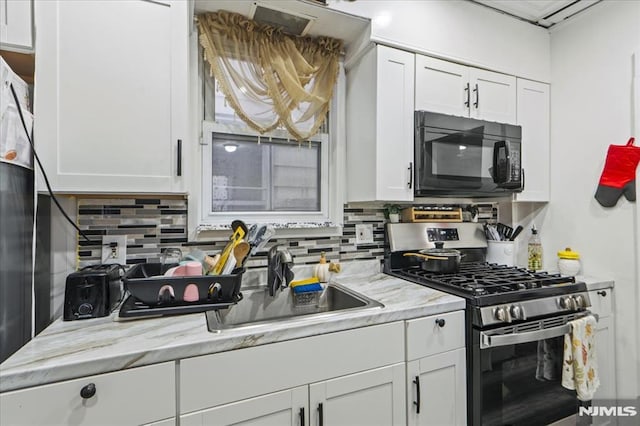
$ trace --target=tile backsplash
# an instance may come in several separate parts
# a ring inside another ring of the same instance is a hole
[[[163,248],[180,246],[185,252],[196,247],[208,253],[214,253],[223,249],[228,240],[224,238],[188,242],[187,211],[187,199],[179,196],[103,198],[103,197],[78,198],[78,224],[91,240],[90,242],[80,238],[78,242],[78,266],[81,267],[102,262],[102,235],[127,235],[127,264],[158,262]],[[343,262],[361,260],[382,260],[384,252],[384,226],[385,220],[382,206],[374,203],[358,203],[358,205],[344,205],[344,222],[342,235],[327,237],[272,239],[267,247],[277,244],[287,245],[297,264],[314,264],[318,262],[321,252],[325,252],[328,260]],[[356,244],[356,224],[372,224],[373,230],[373,244]],[[259,252],[248,260],[246,266],[250,268],[267,266],[267,252]],[[481,205],[481,219],[490,220],[497,218],[497,208],[494,204]]]

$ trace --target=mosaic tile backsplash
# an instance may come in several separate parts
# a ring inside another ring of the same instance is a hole
[[[78,198],[78,225],[92,241],[78,240],[78,251],[79,267],[101,263],[102,235],[127,235],[127,264],[159,262],[161,253],[166,247],[181,247],[184,252],[197,248],[209,254],[217,253],[223,249],[228,240],[223,238],[214,240],[188,242],[187,199],[180,197],[142,198]],[[325,252],[328,260],[343,262],[361,260],[382,260],[384,252],[384,226],[385,220],[382,206],[375,204],[364,204],[360,203],[356,206],[345,205],[343,231],[341,236],[327,237],[272,239],[266,249],[275,244],[283,244],[288,246],[296,264],[314,264],[318,262],[321,252]],[[372,224],[374,241],[372,244],[356,244],[356,224]],[[267,263],[267,251],[259,252],[248,260],[246,264],[248,268],[264,267]],[[480,205],[480,220],[493,220],[498,216],[495,205]]]

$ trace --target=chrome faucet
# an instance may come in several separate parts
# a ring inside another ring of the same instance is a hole
[[[293,257],[286,247],[282,245],[275,245],[268,251],[268,270],[267,285],[270,296],[275,296],[277,290],[288,286],[295,275],[291,269],[293,265]]]

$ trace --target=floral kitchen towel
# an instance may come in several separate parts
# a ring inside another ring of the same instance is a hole
[[[600,383],[598,375],[597,361],[595,343],[596,318],[591,315],[584,317],[570,322],[571,328],[571,332],[565,335],[564,342],[564,355],[562,379],[562,384],[566,389],[576,390],[578,400],[587,401],[591,400]]]

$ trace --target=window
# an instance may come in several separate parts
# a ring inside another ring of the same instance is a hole
[[[258,137],[240,126],[210,122],[205,122],[203,128],[206,143],[203,150],[203,191],[202,198],[203,216],[209,222],[228,221],[229,216],[242,217],[251,221],[288,222],[325,222],[329,220],[328,201],[328,175],[329,171],[328,152],[329,139],[327,134],[316,136],[310,141],[299,144],[283,137],[267,136]]]
[[[279,128],[261,136],[245,124],[227,104],[214,79],[208,75],[208,66],[201,60],[201,75],[205,87],[203,98],[204,119],[202,128],[200,190],[200,199],[190,198],[190,206],[198,211],[197,216],[189,215],[196,224],[207,226],[227,225],[234,219],[241,219],[248,223],[258,222],[288,224],[314,223],[330,229],[324,235],[333,234],[343,220],[343,185],[337,184],[344,175],[344,130],[339,127],[344,121],[344,72],[341,64],[338,81],[328,119],[322,130],[309,141],[298,143],[283,129]]]

